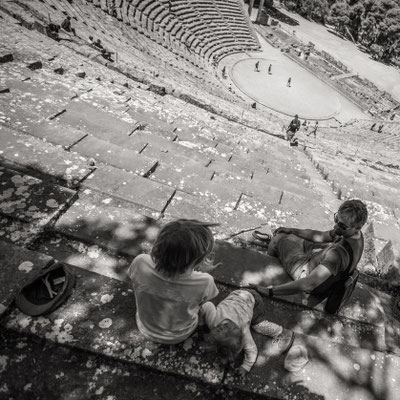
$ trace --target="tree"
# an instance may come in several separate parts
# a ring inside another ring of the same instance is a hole
[[[304,0],[300,3],[298,12],[303,16],[309,19],[314,20],[320,22],[324,22],[325,17],[329,10],[329,8],[327,0]]]
[[[365,9],[362,3],[358,2],[355,3],[350,6],[349,23],[349,28],[352,34],[356,41],[358,40],[359,36],[359,32],[361,28],[361,25],[364,13],[365,13]]]
[[[328,22],[334,25],[337,32],[344,34],[345,32],[345,28],[349,23],[350,19],[349,16],[350,12],[350,8],[347,2],[342,0],[333,4],[331,7]]]

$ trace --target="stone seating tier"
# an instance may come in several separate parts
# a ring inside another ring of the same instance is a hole
[[[346,399],[353,393],[368,398],[369,393],[380,393],[381,385],[385,385],[386,399],[396,399],[399,362],[398,357],[377,350],[355,347],[327,337],[323,339],[297,332],[294,345],[302,344],[307,347],[310,361],[301,373],[304,378],[301,385],[295,385],[283,368],[283,355],[275,355],[272,340],[254,333],[259,352],[257,362],[247,380],[241,381],[234,377],[221,362],[215,353],[205,353],[201,344],[205,334],[200,330],[182,345],[171,348],[157,345],[145,340],[138,330],[135,321],[135,300],[130,285],[71,265],[77,276],[77,285],[72,295],[65,304],[48,316],[37,318],[28,317],[9,304],[20,284],[34,274],[48,261],[48,257],[34,252],[22,251],[17,247],[0,242],[2,253],[8,255],[3,261],[3,271],[7,271],[7,288],[14,288],[8,292],[1,290],[3,309],[2,326],[11,332],[33,335],[60,345],[67,344],[81,351],[106,356],[180,376],[204,381],[217,387],[225,386],[238,389],[245,393],[257,393],[267,398],[281,399],[296,395],[318,394],[326,399]],[[279,314],[277,300],[264,299],[265,305],[275,319]],[[360,374],[361,367],[376,371],[375,366],[385,366],[385,378],[380,374],[372,372],[372,377]],[[353,373],[350,382],[336,376],[338,369],[341,375]],[[222,285],[220,300],[232,289]],[[354,388],[354,378],[359,383]],[[274,386],[266,383],[274,381]],[[334,372],[329,366],[335,366]]]

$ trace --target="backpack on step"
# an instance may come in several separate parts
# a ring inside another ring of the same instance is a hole
[[[356,267],[362,255],[356,260],[353,259],[353,252],[351,247],[344,238],[340,244],[343,247],[349,256],[348,268],[343,272],[340,280],[334,284],[330,289],[324,309],[326,313],[333,314],[337,314],[350,298],[354,290],[359,277],[359,273]]]

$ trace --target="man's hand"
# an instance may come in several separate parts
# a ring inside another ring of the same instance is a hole
[[[243,368],[241,367],[239,367],[235,369],[235,371],[240,379],[244,379],[246,376],[248,372]]]
[[[273,231],[273,236],[277,236],[276,235],[281,233],[290,234],[291,232],[291,228],[283,227],[279,227]]]
[[[250,288],[257,291],[259,293],[266,296],[270,296],[270,290],[269,290],[272,286],[265,287],[265,286],[253,284],[249,284]]]

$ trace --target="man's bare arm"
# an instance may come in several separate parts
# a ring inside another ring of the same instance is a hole
[[[332,274],[329,269],[324,266],[325,265],[319,264],[307,277],[294,281],[272,287],[274,295],[282,296],[300,293],[305,292],[310,292],[329,278]],[[268,288],[271,288],[271,286],[267,287],[259,285],[252,286],[260,293],[265,295],[269,294]]]
[[[281,233],[293,234],[303,239],[314,242],[319,243],[332,242],[333,239],[328,231],[321,231],[309,229],[288,228],[286,227],[279,227],[274,231],[274,235]]]

